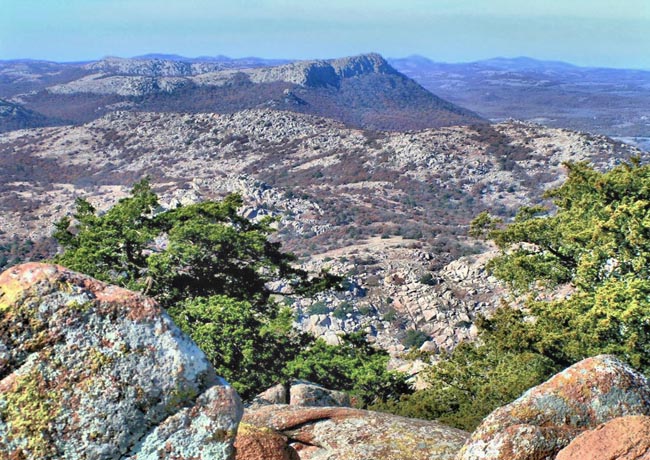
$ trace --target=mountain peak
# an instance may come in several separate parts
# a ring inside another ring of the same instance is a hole
[[[371,74],[382,74],[397,75],[398,73],[382,56],[376,53],[370,53],[355,56],[325,60],[313,60],[301,61],[274,67],[252,69],[249,73],[253,81],[260,82],[284,81],[307,87],[339,87],[342,79]]]

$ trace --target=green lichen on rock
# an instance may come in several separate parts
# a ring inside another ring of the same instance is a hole
[[[16,379],[10,391],[0,394],[0,418],[7,426],[10,439],[24,440],[25,448],[32,457],[39,458],[56,454],[54,446],[48,438],[49,427],[58,414],[59,405],[57,393],[49,388],[48,384],[35,368],[29,373]]]
[[[115,358],[109,355],[104,353],[98,349],[94,349],[90,351],[88,361],[88,369],[92,374],[96,374],[104,367],[109,365],[113,362]]]
[[[179,382],[178,386],[172,390],[167,399],[166,411],[170,413],[175,413],[180,409],[192,405],[199,393],[195,387]]]

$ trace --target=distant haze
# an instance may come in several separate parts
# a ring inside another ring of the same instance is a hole
[[[174,53],[191,57],[203,55],[255,56],[298,59],[337,57],[375,51],[387,56],[423,55],[439,61],[469,61],[499,56],[529,56],[541,59],[560,60],[582,65],[650,69],[650,0],[548,0],[536,2],[517,0],[330,0],[326,2],[304,0],[3,0],[0,18],[0,59],[27,58],[67,61],[96,59],[107,55],[132,56],[155,52]]]

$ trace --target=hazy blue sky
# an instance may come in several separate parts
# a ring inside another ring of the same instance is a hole
[[[325,58],[375,51],[391,57],[419,54],[441,61],[466,61],[498,56],[529,56],[544,59],[562,60],[585,65],[650,68],[650,0],[320,0],[168,0],[0,0],[0,59],[29,58],[60,60],[82,60],[114,55],[127,57],[151,52],[174,53],[189,56],[226,54],[234,57],[251,56],[297,58]]]

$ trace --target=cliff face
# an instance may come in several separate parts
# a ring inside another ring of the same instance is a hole
[[[377,53],[329,60],[301,61],[277,67],[264,68],[243,71],[250,76],[252,81],[259,83],[277,81],[284,81],[307,87],[320,87],[329,86],[339,88],[343,79],[358,77],[371,74],[400,75],[385,59]]]

